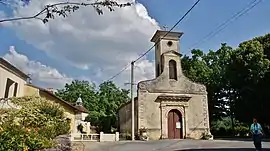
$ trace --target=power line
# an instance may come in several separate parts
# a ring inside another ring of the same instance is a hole
[[[194,44],[190,47],[189,46],[189,50],[191,49],[195,49],[193,48],[196,47],[200,45],[206,41],[207,40],[213,37],[226,28],[229,24],[230,23],[234,21],[244,15],[249,11],[252,9],[261,2],[263,1],[261,0],[254,0],[245,7],[236,13],[231,17],[217,27],[209,33],[201,40]]]
[[[107,81],[111,81],[113,79],[118,76],[127,69],[128,69],[129,65],[128,63],[125,67],[116,74],[107,80]]]
[[[149,49],[135,60],[133,61],[136,62],[139,60],[149,52],[163,39],[178,25],[192,10],[200,1],[201,0],[197,0],[189,10],[181,17],[171,29],[167,32],[166,33],[161,39],[160,39]]]
[[[151,47],[145,52],[136,59],[137,60],[131,61],[134,63],[141,59],[144,56],[148,53],[163,39],[179,24],[192,10],[201,0],[197,0],[187,12],[181,17],[169,31],[160,39]],[[108,82],[109,81],[113,79],[118,76],[123,72],[129,67],[130,63],[126,64],[128,65],[125,65],[123,69],[119,72],[110,78],[109,78]]]

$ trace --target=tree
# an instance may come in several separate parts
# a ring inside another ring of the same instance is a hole
[[[235,99],[234,97],[235,105],[236,118],[245,122],[250,121],[250,116],[254,116],[263,117],[265,112],[261,112],[268,109],[263,107],[266,102],[265,100],[269,95],[265,91],[266,85],[260,82],[264,81],[266,76],[269,72],[269,68],[270,62],[264,53],[264,46],[258,40],[254,39],[241,43],[232,55],[232,59],[229,66],[227,73],[229,82],[235,91]]]
[[[115,1],[111,0],[104,0],[102,1],[97,1],[93,3],[89,3],[88,1],[82,2],[62,2],[46,5],[43,9],[32,16],[20,17],[14,18],[0,19],[0,23],[5,22],[21,20],[38,19],[42,21],[44,22],[42,23],[47,23],[50,19],[54,19],[57,16],[66,17],[71,13],[76,11],[79,10],[80,7],[84,7],[91,6],[95,9],[98,14],[102,16],[103,12],[102,8],[105,8],[109,10],[110,11],[114,11],[116,7],[120,8],[128,6],[131,6],[131,3],[121,3],[121,4]],[[7,0],[0,0],[0,4],[8,5]],[[26,1],[29,2],[29,0]]]
[[[268,68],[268,70],[264,76],[258,83],[256,91],[259,96],[261,97],[259,97],[262,101],[263,102],[262,107],[261,105],[262,110],[260,110],[262,117],[261,115],[260,120],[265,122],[265,123],[269,125],[270,123],[269,118],[270,120],[269,112],[268,114],[270,103],[270,98],[269,91],[268,91],[270,88],[270,73]],[[266,34],[266,35],[258,37],[256,37],[252,40],[255,40],[259,42],[263,47],[264,57],[265,58],[268,60],[270,60],[270,34]]]
[[[37,97],[22,97],[18,98],[11,98],[11,102],[20,108],[0,109],[0,116],[1,114],[0,123],[0,150],[5,150],[9,151],[14,150],[39,150],[52,147],[55,144],[51,141],[57,136],[69,133],[70,128],[70,124],[64,115],[64,109],[58,104],[54,103],[43,98]]]
[[[114,83],[110,81],[104,82],[100,84],[98,89],[96,89],[94,84],[91,84],[87,81],[83,81],[75,80],[70,84],[66,84],[65,88],[57,91],[56,95],[67,101],[73,102],[74,103],[77,99],[80,94],[83,101],[84,106],[89,110],[89,115],[87,118],[88,122],[89,120],[93,126],[97,126],[99,131],[107,132],[111,132],[111,129],[117,127],[117,110],[121,105],[129,100],[128,96],[129,92],[128,90],[118,88]]]
[[[221,48],[216,51],[211,50],[207,53],[204,53],[200,50],[192,50],[192,56],[182,56],[182,62],[183,70],[186,76],[192,80],[206,85],[208,93],[210,116],[211,122],[222,118],[223,117],[230,117],[233,129],[235,124],[233,120],[241,122],[249,123],[252,116],[258,117],[263,124],[270,124],[269,119],[270,117],[268,113],[270,102],[269,103],[270,96],[268,91],[270,83],[270,40],[270,34],[256,38],[241,43],[238,47],[234,49],[225,44],[221,44]]]
[[[225,99],[225,95],[226,90],[224,89],[226,85],[225,75],[225,71],[227,62],[230,58],[230,53],[232,48],[227,46],[226,44],[222,44],[220,49],[216,51],[211,50],[206,54],[201,50],[195,49],[191,51],[192,55],[191,57],[184,55],[182,58],[182,63],[184,74],[193,81],[203,84],[206,86],[208,92],[209,108],[210,114],[210,119],[218,119],[224,116],[226,111],[224,100]]]
[[[97,96],[96,88],[95,84],[91,83],[87,82],[89,81],[83,81],[75,80],[70,83],[72,84],[66,84],[64,88],[64,89],[57,90],[56,95],[64,100],[72,103],[75,104],[75,103],[79,97],[79,96],[81,97],[83,101],[83,105],[90,111],[95,108],[96,108]]]

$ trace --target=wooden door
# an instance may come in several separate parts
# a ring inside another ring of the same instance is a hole
[[[168,138],[171,139],[181,139],[182,137],[182,117],[181,113],[177,110],[171,110],[168,114]]]

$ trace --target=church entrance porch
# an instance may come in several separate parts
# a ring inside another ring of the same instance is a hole
[[[161,138],[164,139],[181,139],[186,138],[186,135],[188,131],[187,118],[186,114],[188,111],[188,101],[191,97],[185,95],[181,95],[173,96],[168,95],[164,96],[165,95],[161,96],[158,96],[156,102],[160,102],[161,124]]]
[[[170,111],[169,110],[168,119],[168,138],[171,139],[181,139],[183,138],[182,127],[182,116],[180,112],[178,110],[174,109]]]

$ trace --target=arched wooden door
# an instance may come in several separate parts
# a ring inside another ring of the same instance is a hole
[[[183,138],[182,131],[182,115],[180,111],[174,109],[170,111],[169,110],[168,117],[168,138],[171,139],[181,139]]]

